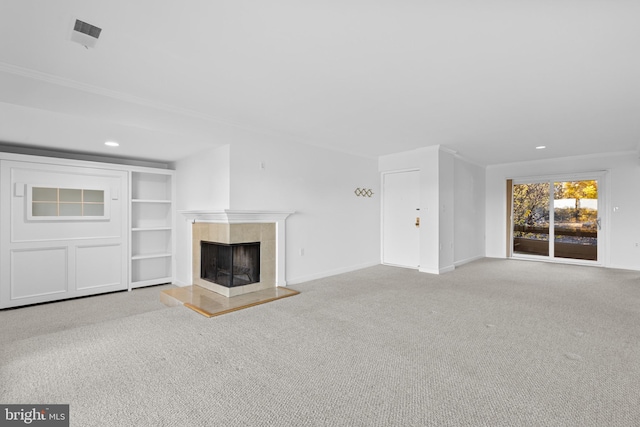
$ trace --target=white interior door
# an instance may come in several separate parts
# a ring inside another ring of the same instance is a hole
[[[383,175],[383,215],[382,260],[384,264],[413,268],[418,268],[420,251],[419,238],[419,219],[420,215],[419,206],[419,171],[405,171],[399,172],[387,173]]]

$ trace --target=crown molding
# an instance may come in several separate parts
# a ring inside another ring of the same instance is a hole
[[[617,151],[597,153],[573,155],[569,156],[551,157],[547,158],[527,160],[512,162],[508,162],[489,165],[485,168],[498,168],[508,166],[527,165],[537,163],[543,163],[551,161],[564,161],[569,159],[578,160],[585,160],[597,158],[600,159],[608,157],[619,157],[621,156],[636,157],[640,158],[638,151],[632,150],[625,150],[623,151]]]
[[[11,64],[0,61],[0,73],[2,72],[73,89],[96,95],[110,98],[119,101],[137,105],[187,117],[251,132],[283,138],[283,137],[296,142],[312,145],[307,141],[302,141],[281,132],[273,129],[250,125],[210,115],[194,110],[154,101],[118,91],[116,91],[66,78]]]
[[[224,119],[205,114],[198,111],[158,102],[136,96],[122,92],[116,91],[66,78],[11,64],[0,61],[0,72],[3,72],[39,81],[56,85],[81,91],[92,94],[110,98],[120,101],[184,116],[236,127],[247,128],[244,125]]]

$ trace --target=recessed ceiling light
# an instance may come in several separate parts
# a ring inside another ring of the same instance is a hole
[[[537,150],[541,150],[546,148],[546,146],[542,145],[541,146],[537,146],[536,148]]]
[[[119,145],[119,143],[114,141],[109,141],[105,142],[105,145],[112,147],[118,147]]]

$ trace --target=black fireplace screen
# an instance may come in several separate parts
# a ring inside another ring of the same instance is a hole
[[[249,243],[227,244],[213,242],[201,241],[201,278],[208,281],[227,287],[234,287],[260,282],[260,242]]]

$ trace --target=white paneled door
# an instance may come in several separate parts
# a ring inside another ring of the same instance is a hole
[[[128,195],[126,171],[18,161],[0,160],[0,288],[0,308],[10,307],[127,289],[128,227]]]
[[[420,251],[419,234],[420,202],[419,170],[411,171],[393,172],[383,174],[383,201],[382,260],[384,264],[413,268],[418,268]]]

